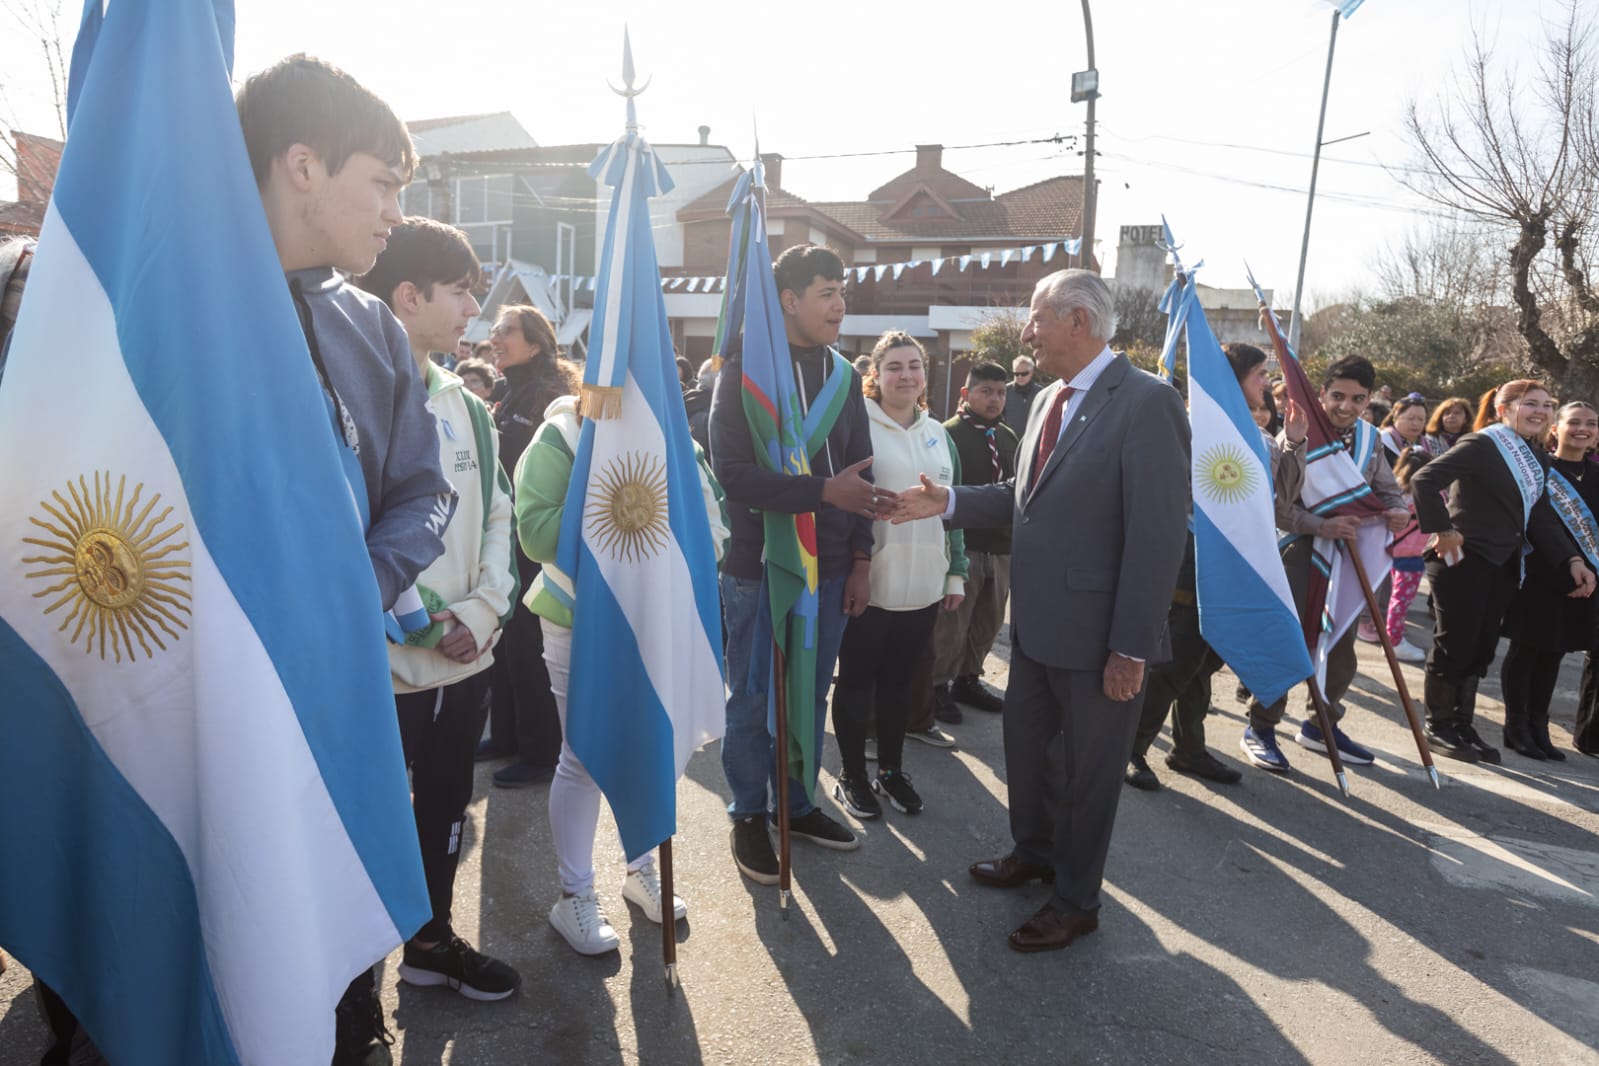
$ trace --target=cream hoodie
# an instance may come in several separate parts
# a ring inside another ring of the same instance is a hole
[[[874,548],[870,570],[870,604],[888,610],[922,609],[950,594],[962,594],[968,568],[961,531],[944,529],[941,519],[934,517],[897,525],[884,521],[873,522]],[[955,447],[942,425],[920,410],[910,428],[900,426],[874,401],[865,404],[868,413],[873,451],[872,473],[875,484],[898,487],[917,486],[921,473],[945,487],[960,482]]]
[[[468,626],[480,647],[498,636],[499,619],[507,612],[516,581],[511,549],[512,504],[501,476],[496,476],[491,500],[483,500],[481,462],[497,463],[497,443],[487,456],[478,456],[469,405],[482,402],[464,390],[460,377],[430,362],[426,372],[428,407],[435,417],[441,467],[459,497],[457,508],[443,535],[445,550],[416,581],[442,597],[461,624]],[[492,647],[471,663],[459,663],[435,649],[388,645],[395,692],[402,693],[443,687],[476,674],[493,664]]]

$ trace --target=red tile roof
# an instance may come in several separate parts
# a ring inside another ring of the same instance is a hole
[[[894,205],[869,202],[820,202],[809,205],[874,242],[939,242],[1024,239],[1029,240],[1062,239],[1079,234],[1082,205],[1082,177],[1064,176],[1049,179],[988,199],[951,201],[961,217],[898,217],[886,220],[880,216]]]

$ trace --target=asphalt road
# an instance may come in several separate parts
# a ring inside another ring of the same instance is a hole
[[[999,717],[968,710],[954,753],[913,744],[906,763],[928,803],[923,815],[868,823],[860,851],[839,854],[795,843],[795,903],[785,921],[774,890],[745,883],[729,859],[725,785],[714,745],[694,758],[679,789],[678,886],[690,909],[677,934],[682,989],[669,995],[662,979],[660,930],[621,901],[622,862],[608,813],[601,819],[598,887],[622,939],[621,953],[595,959],[575,955],[545,921],[558,890],[542,788],[512,793],[491,788],[482,767],[458,887],[456,927],[463,936],[521,969],[524,989],[502,1004],[475,1004],[446,991],[398,985],[393,954],[381,976],[400,1064],[965,1063],[976,1060],[1032,1063],[1599,1063],[1599,761],[1574,754],[1564,764],[1534,763],[1509,753],[1501,768],[1440,763],[1448,779],[1436,793],[1423,774],[1384,662],[1364,645],[1347,730],[1380,754],[1375,766],[1351,770],[1351,797],[1340,797],[1323,758],[1290,746],[1294,772],[1280,777],[1246,767],[1242,784],[1221,787],[1182,778],[1151,759],[1167,788],[1123,794],[1099,931],[1065,951],[1025,957],[1008,950],[1004,936],[1048,898],[1042,886],[1008,892],[975,885],[966,865],[1009,850]],[[43,1042],[25,972],[15,964],[0,979],[0,1065],[36,1062]],[[1208,726],[1212,750],[1237,765],[1243,720],[1230,675],[1220,674]],[[1569,658],[1556,697],[1556,743],[1568,750],[1580,656]],[[1483,683],[1483,734],[1498,739],[1497,677]],[[830,741],[822,788],[830,789],[838,763]],[[991,679],[1003,687],[1003,648],[997,649]],[[1420,670],[1406,667],[1411,692],[1420,693]],[[1417,612],[1409,639],[1425,646]]]

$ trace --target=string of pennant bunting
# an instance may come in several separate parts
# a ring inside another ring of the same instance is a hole
[[[1044,264],[1050,262],[1058,252],[1072,257],[1078,254],[1081,246],[1081,238],[1043,243],[1005,249],[996,249],[957,256],[910,260],[896,263],[859,265],[846,268],[846,277],[852,277],[857,282],[864,282],[869,276],[877,283],[888,277],[897,282],[906,271],[927,265],[935,277],[948,265],[963,271],[975,266],[980,269],[1007,265],[1012,262],[1029,262],[1036,254]],[[663,292],[716,293],[725,289],[725,276],[678,276],[661,278]],[[595,276],[556,275],[551,278],[556,282],[571,282],[574,289],[594,292],[596,284]]]

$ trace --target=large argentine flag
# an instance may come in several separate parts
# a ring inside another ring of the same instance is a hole
[[[92,0],[74,54],[70,132],[0,393],[0,741],[0,943],[64,996],[109,1060],[122,1064],[326,1063],[332,1055],[335,1002],[351,979],[417,928],[428,912],[393,709],[378,593],[331,426],[261,208],[230,96],[232,5],[204,0],[113,0],[103,19]]]
[[[1197,597],[1203,637],[1254,694],[1268,706],[1310,675],[1313,667],[1300,633],[1297,613],[1276,546],[1273,487],[1267,450],[1234,373],[1207,322],[1189,272],[1173,310],[1168,343],[1173,343],[1179,324],[1187,339],[1190,418],[1192,425],[1192,470]]]
[[[583,404],[584,418],[560,534],[558,566],[573,577],[576,589],[566,732],[568,742],[610,802],[627,856],[634,860],[676,832],[675,785],[693,751],[721,735],[725,721],[719,607],[715,554],[677,376],[652,236],[648,197],[672,189],[671,180],[649,146],[632,127],[591,165],[590,174],[615,188],[602,254]]]

